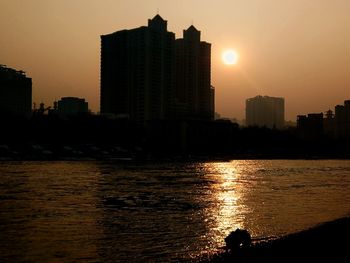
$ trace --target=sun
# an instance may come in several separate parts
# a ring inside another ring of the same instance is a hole
[[[231,50],[227,50],[223,52],[222,56],[223,62],[227,65],[233,65],[237,64],[238,60],[238,55],[236,51],[229,49]]]

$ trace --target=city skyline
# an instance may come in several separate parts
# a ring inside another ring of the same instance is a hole
[[[169,29],[179,37],[183,28],[187,28],[192,24],[201,30],[205,40],[212,44],[212,83],[216,88],[216,111],[225,117],[244,118],[244,103],[247,98],[262,95],[284,97],[286,101],[286,120],[296,120],[297,115],[307,112],[322,112],[347,99],[350,82],[350,75],[346,66],[350,59],[349,51],[350,37],[346,29],[350,19],[346,13],[350,4],[345,1],[309,1],[305,3],[298,1],[266,1],[262,4],[257,1],[243,2],[218,1],[214,4],[207,1],[181,1],[177,4],[164,3],[160,1],[148,1],[147,4],[134,1],[105,1],[102,5],[94,1],[63,1],[52,3],[38,0],[34,3],[23,3],[17,0],[6,3],[0,3],[1,23],[3,36],[0,42],[0,51],[1,63],[13,68],[26,71],[33,80],[33,102],[52,103],[55,99],[66,96],[85,97],[94,112],[99,110],[99,35],[126,28],[128,29],[145,24],[146,19],[155,16],[159,7],[159,14],[169,21]],[[238,65],[226,66],[220,56],[225,49],[235,49],[239,55]],[[136,6],[142,7],[131,11]],[[200,4],[201,8],[193,8]]]

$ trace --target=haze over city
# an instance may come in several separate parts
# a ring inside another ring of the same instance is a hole
[[[176,33],[176,37],[182,37],[182,30],[187,28],[192,24],[200,31],[204,40],[212,44],[212,84],[216,89],[216,112],[228,117],[244,118],[245,100],[256,95],[264,95],[284,97],[286,102],[286,120],[296,120],[296,115],[311,112],[322,112],[343,102],[347,98],[350,84],[350,47],[349,18],[350,2],[343,0],[328,1],[318,0],[303,1],[295,0],[276,1],[271,0],[231,1],[145,1],[77,0],[49,1],[45,0],[27,1],[0,1],[0,26],[1,30],[0,49],[1,63],[25,71],[33,80],[33,101],[38,103],[43,102],[50,104],[56,99],[66,96],[85,97],[94,113],[99,111],[100,47],[100,35],[146,25],[148,20],[158,13],[168,21],[168,30]],[[227,65],[222,58],[222,53],[230,49],[235,50],[240,58],[235,65]]]

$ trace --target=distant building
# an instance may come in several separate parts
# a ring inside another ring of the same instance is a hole
[[[332,138],[341,139],[350,139],[350,100],[346,100],[343,105],[337,105],[335,108],[335,115],[332,110],[326,111],[325,119],[323,113],[317,113],[305,115],[299,115],[297,118],[298,125],[297,126],[300,134],[305,137],[313,137],[321,135],[325,135]]]
[[[64,97],[58,101],[57,106],[57,113],[61,115],[75,115],[84,113],[88,113],[88,104],[84,99],[73,97]]]
[[[215,112],[214,117],[215,120],[220,119],[221,119],[221,114],[220,114],[217,112]]]
[[[336,131],[335,120],[334,116],[333,111],[329,109],[326,113],[325,117],[323,120],[323,133],[328,136],[333,138],[334,137],[336,136]]]
[[[0,113],[20,115],[24,115],[28,116],[31,114],[32,106],[32,79],[25,76],[25,72],[16,70],[5,66],[0,64]]]
[[[334,120],[335,118],[335,123],[336,137],[342,139],[350,139],[350,100],[346,100],[345,102],[344,100],[344,105],[337,105],[335,108],[335,115]]]
[[[105,114],[111,114],[138,122],[144,122],[152,120],[183,119],[201,119],[210,120],[214,118],[214,90],[211,86],[211,45],[200,40],[200,32],[192,25],[185,31],[182,39],[175,40],[175,34],[167,30],[167,21],[157,14],[153,19],[149,19],[148,26],[143,26],[134,29],[118,31],[114,33],[101,36],[101,72],[100,113]]]
[[[284,103],[284,98],[280,98],[264,96],[257,96],[246,100],[246,126],[254,126],[281,129],[284,127],[285,118],[284,117],[285,112]]]
[[[298,115],[297,118],[297,128],[302,137],[309,138],[317,138],[322,135],[324,130],[323,117],[323,113],[311,113],[306,116],[307,115]]]

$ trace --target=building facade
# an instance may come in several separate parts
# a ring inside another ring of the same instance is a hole
[[[7,67],[3,65],[0,65],[0,113],[7,114],[21,115],[26,116],[30,116],[32,109],[32,79],[27,77],[23,71],[18,71],[14,69]]]
[[[185,118],[192,119],[197,119],[210,120],[214,118],[214,90],[211,85],[211,44],[200,40],[200,33],[192,24],[188,29],[183,31],[183,38],[176,40],[176,96],[179,114],[183,114]]]
[[[101,95],[100,99],[101,113],[115,114],[120,117],[124,117],[139,122],[156,119],[166,119],[171,115],[175,89],[175,66],[173,62],[175,55],[175,34],[167,31],[167,22],[158,15],[148,22],[148,27],[143,26],[135,29],[119,31],[108,35],[101,36]]]
[[[284,98],[271,97],[265,96],[255,96],[257,97],[246,99],[246,126],[254,126],[271,128],[282,129],[284,126],[285,119],[285,115]]]
[[[183,119],[212,119],[214,114],[213,103],[213,92],[210,82],[211,44],[200,41],[200,32],[192,26],[184,32],[184,38],[176,40],[174,33],[167,31],[167,21],[157,15],[148,21],[148,26],[143,26],[135,29],[118,31],[108,35],[101,35],[101,73],[100,108],[101,114],[111,114],[138,122],[154,120]]]

